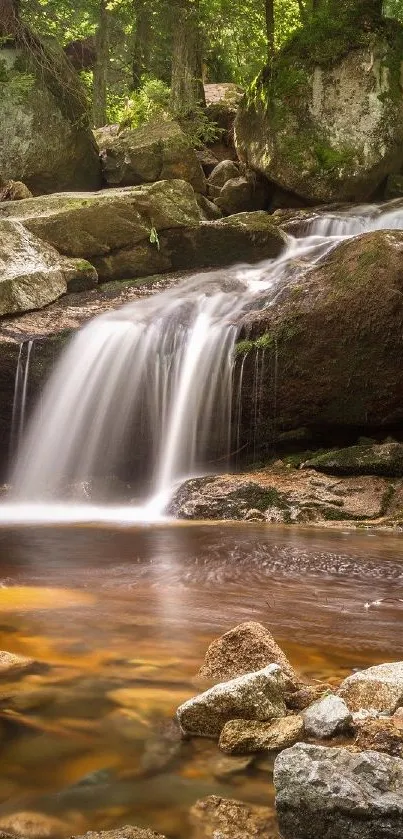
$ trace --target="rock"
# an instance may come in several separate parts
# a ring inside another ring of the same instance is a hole
[[[221,733],[219,741],[219,748],[229,754],[240,755],[263,751],[279,751],[293,745],[302,737],[304,730],[304,721],[301,716],[294,715],[292,716],[284,717],[272,723],[265,723],[253,721],[235,719],[226,723]]]
[[[302,711],[309,707],[312,703],[321,698],[332,689],[330,685],[324,684],[317,684],[313,685],[308,685],[301,688],[297,691],[294,691],[286,695],[286,703],[287,707],[293,710]]]
[[[151,830],[129,825],[115,829],[104,831],[90,831],[81,836],[74,836],[70,839],[167,839],[163,835],[158,834]]]
[[[391,714],[403,703],[403,662],[394,662],[371,667],[365,670],[355,673],[344,680],[339,689],[339,694],[344,700],[351,711],[368,710],[374,710]]]
[[[206,193],[206,186],[204,172],[188,138],[177,123],[170,121],[160,121],[156,123],[148,123],[140,128],[119,130],[119,126],[101,128],[94,132],[99,147],[104,177],[109,186],[135,186],[140,184],[173,179],[186,181],[192,185],[196,192]]]
[[[212,762],[211,767],[212,772],[215,777],[220,780],[224,780],[229,779],[234,776],[245,772],[254,763],[254,757],[250,755],[242,756],[230,756],[224,755],[217,758]]]
[[[76,283],[78,274],[76,266],[59,255],[55,249],[24,229],[18,221],[0,220],[0,316],[40,308],[55,300],[67,291],[68,283]]]
[[[220,684],[189,700],[178,708],[177,717],[182,730],[185,734],[197,736],[218,737],[226,722],[238,718],[268,721],[285,715],[285,708],[283,697],[287,681],[277,665],[271,665],[263,669]]]
[[[28,670],[35,664],[34,660],[27,657],[15,654],[5,651],[0,651],[0,676],[11,675],[17,671]]]
[[[193,828],[192,839],[273,839],[277,838],[272,810],[269,808],[247,804],[234,800],[221,798],[212,794],[208,798],[198,801],[192,808],[190,814],[190,822]]]
[[[352,716],[346,704],[340,697],[330,694],[320,699],[305,710],[303,714],[303,720],[307,734],[316,738],[324,738],[331,737],[346,730],[352,722]]]
[[[361,751],[371,751],[384,752],[396,757],[403,758],[403,719],[399,726],[399,720],[391,719],[368,719],[361,722],[356,726],[356,737],[354,746]]]
[[[231,179],[227,181],[222,188],[215,202],[224,215],[229,215],[244,212],[248,212],[262,210],[268,208],[270,193],[269,183],[256,174],[256,173]]]
[[[360,445],[349,447],[339,450],[331,451],[308,460],[303,464],[303,468],[312,468],[325,474],[344,475],[377,475],[395,477],[403,477],[403,443],[392,442],[378,445]]]
[[[204,662],[197,675],[197,679],[201,681],[206,680],[214,682],[221,682],[262,669],[270,664],[278,664],[293,684],[297,684],[300,680],[284,653],[278,645],[270,631],[261,624],[256,622],[250,621],[233,628],[211,643],[206,653]]]
[[[403,760],[375,752],[353,753],[347,749],[299,744],[282,752],[276,759],[274,769],[274,781],[276,792],[276,805],[280,831],[283,839],[338,839],[342,836],[352,839],[393,839],[403,833]]]
[[[385,200],[389,200],[403,196],[403,175],[393,174],[387,178],[384,196]]]
[[[259,313],[254,312],[246,316],[239,346],[239,365],[243,362],[242,412],[239,445],[263,454],[267,449],[267,417],[275,417],[275,430],[284,432],[305,427],[323,448],[323,440],[332,440],[337,430],[348,432],[359,428],[362,434],[372,434],[374,428],[399,426],[403,420],[403,368],[401,364],[403,323],[401,259],[403,251],[403,233],[399,231],[376,231],[342,243],[311,271],[304,276],[303,283],[291,283],[271,305]],[[253,392],[254,373],[258,349],[265,348],[260,384],[258,419]],[[276,358],[279,371],[275,399],[272,384],[272,375]]]
[[[207,183],[208,193],[216,197],[220,192],[225,183],[229,180],[239,178],[240,172],[239,168],[235,162],[227,159],[228,160],[222,160],[213,170],[208,178]]]
[[[243,95],[243,89],[234,83],[204,84],[206,100],[206,114],[208,118],[218,126],[219,135],[216,141],[208,144],[215,155],[221,160],[231,158],[235,160],[237,156],[234,146],[234,123],[240,101]]]
[[[3,181],[0,177],[0,202],[5,201],[15,201],[33,197],[31,192],[26,185],[19,181],[7,180],[9,181]]]
[[[317,23],[310,21],[277,55],[270,75],[264,71],[241,102],[235,125],[235,142],[240,159],[282,188],[296,194],[308,202],[359,201],[370,197],[388,174],[399,171],[403,161],[403,98],[399,83],[402,62],[400,46],[402,29],[397,24],[385,23],[372,31],[356,28],[340,33],[340,19],[332,30],[331,20],[327,20],[325,37],[322,18],[318,15]],[[329,53],[324,44],[337,42],[338,46]],[[352,31],[358,42],[352,42]]]
[[[63,54],[52,41],[52,45],[41,43],[41,54],[43,61],[30,48],[26,51],[6,45],[1,49],[0,64],[4,67],[0,95],[1,126],[0,131],[0,171],[3,178],[22,182],[35,194],[72,189],[99,189],[101,177],[98,152],[90,130],[85,96],[78,78]]]
[[[201,212],[202,218],[207,221],[215,220],[221,218],[222,214],[220,210],[216,204],[208,199],[205,195],[197,194],[196,199]]]
[[[204,146],[200,149],[196,149],[195,153],[198,160],[206,176],[208,177],[219,163],[218,159],[208,147]]]
[[[161,772],[177,758],[181,750],[182,744],[182,738],[179,726],[173,721],[169,721],[162,724],[152,738],[146,741],[145,749],[140,761],[140,768],[143,773],[152,774]]]
[[[73,293],[77,293],[93,289],[98,285],[98,275],[96,269],[87,260],[71,259],[67,261],[65,272],[67,291]]]
[[[48,839],[48,837],[60,836],[64,836],[69,829],[68,824],[54,816],[43,813],[31,811],[24,811],[2,816],[0,820],[0,830],[10,831],[13,835],[27,839]]]

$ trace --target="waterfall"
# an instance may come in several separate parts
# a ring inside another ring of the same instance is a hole
[[[26,405],[31,355],[34,342],[30,340],[20,344],[16,370],[10,439],[10,455],[13,456],[20,446],[25,427],[26,417]]]
[[[11,479],[15,499],[33,502],[49,499],[62,499],[66,486],[97,476],[121,475],[138,478],[138,503],[143,504],[153,499],[157,510],[163,510],[173,486],[184,478],[212,470],[215,462],[224,467],[232,445],[239,444],[240,404],[236,408],[238,430],[231,439],[233,388],[234,348],[242,315],[252,308],[272,305],[283,286],[298,279],[344,239],[372,230],[393,228],[403,229],[403,202],[390,202],[383,206],[365,206],[316,216],[305,226],[303,237],[290,237],[281,257],[253,266],[237,266],[226,270],[196,275],[176,287],[97,318],[77,333],[61,357],[42,395],[40,412],[36,413],[22,442]],[[30,347],[24,371],[17,372],[16,391],[22,395],[14,423],[19,430],[23,428]],[[256,369],[256,389],[263,370],[263,357],[262,370]]]

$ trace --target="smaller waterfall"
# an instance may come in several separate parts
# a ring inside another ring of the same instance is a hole
[[[26,425],[26,407],[30,364],[32,351],[34,344],[33,339],[20,344],[16,371],[14,392],[10,442],[10,456],[13,457],[20,445]]]

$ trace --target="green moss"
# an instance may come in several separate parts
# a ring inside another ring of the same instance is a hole
[[[319,169],[324,172],[331,172],[331,171],[343,169],[344,166],[351,166],[355,161],[357,156],[356,152],[353,148],[347,147],[343,149],[336,149],[328,145],[317,142],[314,147],[314,153],[317,159]]]

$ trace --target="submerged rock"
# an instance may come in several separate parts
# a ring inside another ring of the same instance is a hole
[[[392,839],[403,834],[403,761],[374,751],[354,753],[346,749],[299,744],[282,752],[276,759],[274,769],[274,781],[276,792],[276,807],[282,839],[323,839],[338,839],[342,836],[352,839]]]
[[[293,684],[297,684],[300,680],[286,656],[276,642],[271,632],[258,622],[250,621],[233,628],[211,643],[206,653],[204,662],[197,675],[197,679],[219,682],[259,670],[271,664],[278,664]]]
[[[178,708],[177,717],[183,732],[190,735],[210,737],[218,737],[226,722],[238,718],[268,721],[285,715],[285,706],[283,697],[287,681],[279,667],[275,665],[271,665],[263,669],[220,684],[189,700]]]
[[[344,680],[339,689],[339,694],[344,700],[351,711],[372,710],[393,714],[403,701],[403,662],[393,662],[371,667],[362,671],[355,673]]]
[[[71,839],[167,839],[162,835],[156,833],[150,829],[140,828],[129,825],[111,830],[101,831],[90,831],[83,835],[71,837]]]
[[[193,830],[191,839],[278,839],[272,810],[269,808],[257,806],[230,799],[225,799],[212,795],[207,798],[199,801],[194,805],[190,813],[190,820]]]
[[[22,811],[4,816],[0,818],[0,830],[10,831],[14,835],[26,839],[48,839],[48,837],[63,836],[69,831],[70,824],[58,818],[47,814],[33,811]]]
[[[352,722],[352,715],[346,704],[340,697],[331,694],[320,699],[305,710],[303,717],[306,732],[313,737],[320,738],[328,738],[346,730]]]
[[[270,723],[235,719],[226,723],[220,735],[219,746],[221,750],[229,754],[240,755],[264,751],[279,751],[293,745],[303,736],[304,728],[304,721],[302,717],[297,715],[292,715]]]
[[[302,468],[312,468],[325,474],[344,475],[375,475],[397,477],[403,476],[403,443],[391,442],[378,445],[363,445],[348,447],[319,455],[305,462]]]
[[[101,182],[100,162],[95,142],[89,127],[89,120],[84,92],[78,77],[63,54],[52,41],[52,45],[44,43],[24,49],[12,47],[8,42],[0,50],[0,65],[2,69],[2,81],[0,89],[0,171],[3,178],[23,182],[35,194],[72,189],[99,189]]]
[[[359,22],[344,30],[340,19],[332,26],[330,11],[325,23],[322,16],[308,22],[277,55],[270,73],[264,71],[248,92],[240,106],[235,126],[236,145],[240,158],[280,187],[296,194],[308,202],[357,201],[369,198],[389,173],[399,171],[403,161],[403,97],[399,81],[402,66],[400,26],[390,22],[360,30]],[[330,51],[325,49],[325,44],[335,44]]]
[[[196,192],[204,193],[206,189],[206,181],[201,165],[189,140],[178,124],[169,120],[152,123],[133,129],[121,129],[117,126],[106,126],[95,131],[95,136],[99,146],[104,178],[109,186],[131,186],[163,180],[178,179],[186,181],[192,185]]]

